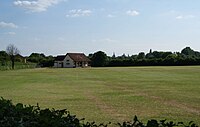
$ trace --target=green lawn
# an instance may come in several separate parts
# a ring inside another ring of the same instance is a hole
[[[158,119],[164,119],[187,122],[191,120],[195,121],[196,123],[200,125],[200,66],[185,66],[181,67],[127,67],[105,68],[93,68],[49,69],[45,68],[41,69],[26,69],[11,71],[0,71],[0,95],[6,99],[11,99],[15,103],[21,102],[27,104],[36,105],[38,102],[42,108],[47,108],[45,107],[60,109],[67,108],[72,114],[76,114],[80,118],[84,118],[88,121],[106,122],[109,121],[114,122],[126,120],[131,120],[135,114],[144,121],[155,118]]]
[[[29,69],[27,68],[31,69],[29,68],[35,68],[36,67],[36,63],[29,63],[15,62],[15,69]],[[8,61],[2,65],[2,63],[0,60],[0,71],[8,70],[12,70],[12,66],[10,61]]]

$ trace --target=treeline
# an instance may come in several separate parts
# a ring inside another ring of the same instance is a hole
[[[42,53],[33,53],[29,56],[27,56],[25,57],[19,54],[15,55],[15,59],[14,59],[16,63],[15,65],[20,65],[18,64],[24,65],[29,64],[29,65],[33,63],[34,63],[35,67],[52,67],[54,64],[54,59],[56,59],[52,56],[46,56]],[[6,51],[0,51],[0,67],[3,68],[3,67],[6,68],[11,68],[10,56],[8,55]]]
[[[15,64],[15,69],[22,69],[31,68],[35,68],[36,66],[36,64],[35,63],[27,62],[25,58],[25,57],[22,56],[18,54],[16,56],[15,54],[14,64],[15,62],[14,66]],[[11,61],[10,55],[7,54],[6,51],[0,51],[0,70],[9,70],[13,69],[13,65],[12,62],[14,61]]]
[[[109,56],[104,52],[100,51],[96,52],[93,54],[89,54],[88,56],[91,60],[91,66],[96,67],[105,67],[126,66],[170,66],[191,65],[200,65],[200,52],[196,51],[195,51],[189,47],[185,47],[181,52],[172,52],[154,51],[150,50],[149,53],[147,53],[141,52],[135,55],[126,55],[124,54],[120,56],[115,56],[115,54],[112,55],[114,56]],[[54,63],[55,57],[51,56],[46,56],[42,53],[33,53],[29,56],[24,57],[18,54],[14,57],[16,62],[25,63],[35,63],[37,68],[38,67],[53,67]],[[10,66],[9,62],[10,58],[6,51],[0,51],[0,66],[6,66],[4,67]]]
[[[139,54],[133,55],[131,56],[123,54],[122,56],[115,56],[115,54],[112,55],[114,56],[107,56],[105,52],[99,51],[93,54],[90,54],[89,57],[92,60],[91,65],[95,67],[108,66],[112,67],[115,66],[171,66],[190,65],[200,65],[200,52],[196,51],[195,51],[189,47],[185,47],[181,52],[172,52],[154,51],[150,50],[149,53],[140,52]]]
[[[32,53],[31,55],[27,57],[27,61],[35,63],[37,63],[37,66],[40,67],[51,67],[55,64],[54,63],[55,58],[54,57],[50,55],[51,56],[46,56],[42,53]]]

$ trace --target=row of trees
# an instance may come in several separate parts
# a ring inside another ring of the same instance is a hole
[[[42,53],[32,53],[31,55],[27,57],[27,61],[35,63],[38,63],[36,64],[40,67],[52,67],[54,64],[54,60],[55,58],[54,57],[50,55],[51,56],[46,56]]]
[[[96,52],[93,54],[89,54],[89,56],[88,56],[91,60],[91,65],[94,67],[116,66],[162,66],[183,65],[200,65],[200,52],[196,51],[195,51],[189,47],[185,47],[181,52],[177,52],[171,53],[173,52],[154,51],[150,50],[149,53],[147,53],[141,52],[135,55],[128,56],[124,54],[120,56],[115,56],[115,54],[112,55],[114,56],[109,56],[104,52],[100,51]],[[35,63],[40,67],[52,67],[54,64],[55,57],[51,56],[46,56],[42,53],[32,53],[30,56],[24,57],[18,54],[21,52],[17,49],[17,47],[11,44],[6,49],[6,51],[0,51],[0,62],[1,66],[5,66],[8,61],[10,60],[12,64],[12,69],[14,69],[14,66],[16,61],[21,62],[28,62]]]
[[[11,63],[11,68],[14,69],[15,67],[15,62],[31,63],[35,63],[38,65],[36,66],[43,67],[49,67],[53,66],[54,62],[54,57],[52,56],[45,56],[44,54],[40,53],[32,53],[30,56],[24,57],[20,55],[20,52],[16,46],[12,44],[11,44],[7,46],[6,51],[0,51],[0,66],[8,66],[9,60]]]
[[[114,53],[111,57],[106,55],[106,53],[99,51],[93,54],[90,54],[89,57],[92,60],[91,65],[95,67],[110,66],[163,66],[182,65],[200,65],[200,52],[195,51],[190,48],[191,47],[185,47],[181,52],[177,52],[171,53],[173,52],[154,51],[150,50],[149,53],[145,54],[144,52],[141,52],[138,54],[130,56],[128,55],[127,57],[124,53],[122,56],[118,56],[116,57]]]

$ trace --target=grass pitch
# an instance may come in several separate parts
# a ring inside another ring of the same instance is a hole
[[[166,119],[170,120],[188,122],[192,120],[199,124],[200,124],[200,66],[184,66],[180,67],[126,67],[104,68],[82,68],[60,69],[50,69],[46,68],[40,69],[29,69],[10,71],[0,71],[0,95],[6,99],[11,99],[15,103],[22,102],[20,103],[35,105],[38,103],[43,108],[49,108],[62,109],[67,108],[72,114],[76,114],[80,118],[86,118],[87,121],[106,122],[110,121],[113,122],[120,122],[126,120],[131,120],[135,114],[144,121],[151,119]]]

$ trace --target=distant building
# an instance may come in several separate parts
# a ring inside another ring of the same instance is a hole
[[[89,67],[90,65],[91,60],[88,58],[87,57],[85,54],[81,53],[68,53],[65,55],[57,56],[55,59],[54,63],[54,67],[57,68],[69,68],[84,67]]]

